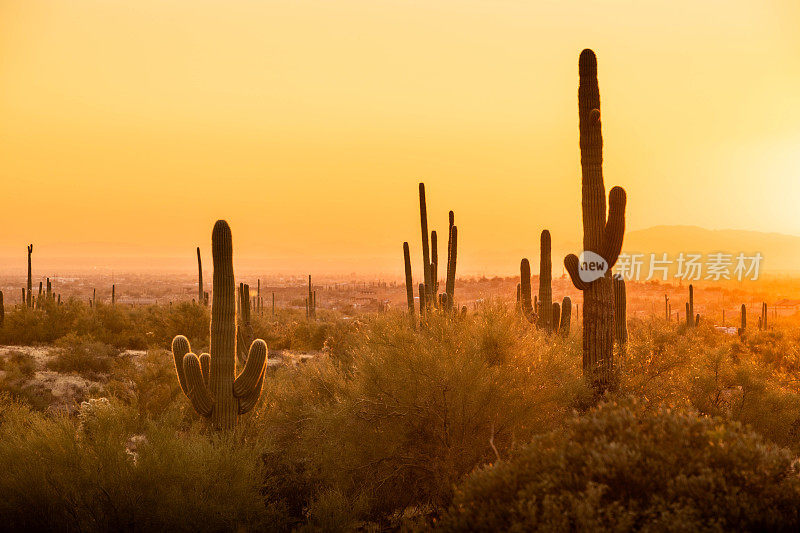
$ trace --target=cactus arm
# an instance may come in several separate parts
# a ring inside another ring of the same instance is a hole
[[[608,219],[605,226],[602,256],[608,263],[609,271],[616,263],[622,248],[625,226],[625,217],[626,193],[624,189],[618,186],[614,186],[609,193],[609,204]]]
[[[185,355],[191,352],[190,344],[187,338],[182,335],[177,335],[172,342],[172,350],[176,371],[181,389],[187,397],[189,396],[187,383],[183,366],[183,360]]]
[[[210,371],[211,357],[209,353],[204,353],[199,356],[199,360],[204,381],[207,386],[210,386]]]
[[[204,381],[200,362],[196,355],[192,353],[187,353],[183,359],[183,370],[186,378],[187,388],[187,395],[195,409],[200,414],[207,417],[211,415],[214,407],[214,402],[210,392]]]
[[[233,386],[233,393],[235,397],[241,398],[249,394],[257,385],[260,378],[263,374],[263,370],[267,357],[267,347],[265,341],[258,339],[251,344],[245,367],[241,374],[235,380]]]
[[[238,414],[245,414],[251,410],[256,405],[261,393],[263,385],[264,375],[266,371],[266,365],[264,365],[256,383],[252,390],[246,395],[240,398],[239,399]]]
[[[585,282],[581,279],[579,274],[580,266],[579,260],[577,256],[573,254],[568,254],[564,260],[564,265],[566,270],[569,275],[572,282],[576,289],[583,291],[589,289],[590,283]]]

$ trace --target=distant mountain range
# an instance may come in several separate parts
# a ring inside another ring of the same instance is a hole
[[[744,230],[711,230],[696,226],[656,226],[650,228],[626,232],[623,250],[628,253],[643,253],[647,254],[654,253],[659,257],[664,253],[668,253],[668,258],[675,258],[680,252],[708,254],[718,252],[729,253],[735,256],[740,252],[750,256],[759,251],[763,257],[761,264],[762,271],[773,273],[800,273],[800,236]]]

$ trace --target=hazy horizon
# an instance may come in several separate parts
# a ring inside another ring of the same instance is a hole
[[[459,273],[514,272],[521,255],[536,255],[540,229],[549,228],[555,242],[579,243],[581,232],[577,99],[577,55],[583,47],[597,51],[602,92],[605,184],[628,190],[628,228],[679,224],[800,234],[794,199],[800,196],[800,108],[796,89],[800,80],[800,37],[796,31],[800,5],[789,1],[769,2],[570,2],[536,5],[526,2],[311,2],[307,1],[161,2],[145,0],[125,5],[94,0],[72,3],[45,1],[2,3],[4,30],[0,36],[0,173],[7,187],[6,217],[0,255],[23,265],[25,244],[35,243],[35,266],[76,251],[99,254],[79,243],[117,243],[109,256],[153,266],[150,258],[171,257],[191,268],[196,244],[206,251],[215,219],[230,221],[239,259],[257,258],[279,271],[315,270],[401,273],[401,242],[409,241],[415,258],[419,251],[417,182],[426,182],[431,229],[446,229],[448,210],[454,209],[460,232]]]

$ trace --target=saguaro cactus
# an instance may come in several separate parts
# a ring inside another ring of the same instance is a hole
[[[426,306],[430,304],[431,288],[432,288],[431,271],[430,255],[427,218],[427,211],[424,182],[419,184],[420,220],[421,224],[422,248],[423,258],[424,291],[426,295]]]
[[[434,295],[438,295],[438,242],[437,233],[434,229],[431,233],[431,238],[430,242],[431,248],[431,284],[432,282],[431,293]],[[434,305],[438,305],[438,297],[434,301]]]
[[[739,335],[743,335],[745,333],[746,329],[746,305],[742,303],[741,308],[741,318],[740,327],[738,331]]]
[[[198,302],[203,305],[207,305],[204,293],[203,280],[202,264],[201,259],[200,249],[198,246],[196,249],[197,254],[198,270],[198,277],[199,281],[198,290]]]
[[[27,281],[27,298],[26,303],[27,307],[32,307],[32,258],[33,244],[29,244],[27,248],[28,256]]]
[[[570,297],[565,297],[562,299],[560,327],[559,331],[563,337],[568,337],[570,330],[572,306]]]
[[[526,258],[522,258],[520,266],[520,282],[519,286],[521,295],[521,309],[524,315],[529,321],[533,322],[535,318],[535,313],[532,301],[531,292],[531,276],[529,260]]]
[[[115,286],[116,285],[112,284],[112,301],[111,299],[112,306],[115,305],[116,298],[115,297]]]
[[[551,308],[551,329],[553,333],[557,332],[560,324],[561,309],[559,303],[553,301]]]
[[[606,201],[602,170],[602,142],[599,88],[597,78],[597,66],[595,54],[587,48],[580,54],[579,67],[580,81],[578,95],[582,182],[583,249],[600,255],[606,262],[606,275],[588,283],[580,278],[580,261],[576,255],[570,254],[564,259],[565,267],[576,288],[583,291],[583,373],[599,392],[611,386],[613,375],[613,294],[611,271],[618,258],[624,237],[626,193],[620,186],[612,188],[609,195],[609,211],[606,219]]]
[[[551,239],[549,231],[545,229],[541,232],[540,241],[540,256],[539,289],[538,296],[540,305],[542,310],[538,317],[538,327],[545,330],[548,333],[554,332],[553,313],[549,312],[552,307],[552,290],[551,281],[552,277],[551,248]]]
[[[239,414],[244,414],[254,407],[261,393],[267,357],[267,345],[262,339],[256,339],[250,346],[246,366],[236,378],[236,315],[235,288],[232,258],[232,240],[230,228],[225,220],[218,220],[212,232],[213,294],[210,334],[211,338],[210,354],[204,353],[199,358],[192,352],[187,338],[179,334],[173,339],[172,350],[180,386],[199,414],[209,418],[216,429],[229,429],[235,426]]]
[[[409,245],[408,242],[404,242],[403,245],[405,272],[405,277],[407,297],[407,301],[410,314],[413,322],[415,313],[414,300],[414,289],[412,279],[412,274]]]
[[[458,233],[457,226],[454,225],[450,227],[450,235],[449,237],[450,247],[448,251],[448,263],[446,283],[447,305],[448,310],[451,310],[455,304],[454,293],[456,273],[457,255],[457,239]]]
[[[693,295],[694,293],[693,286],[691,283],[689,286],[689,301],[686,307],[686,323],[688,327],[693,327],[695,324],[694,301]]]
[[[627,307],[625,282],[623,278],[619,277],[613,277],[614,307],[614,317],[615,339],[620,347],[624,347],[627,342],[628,337],[627,326],[627,318],[626,311]]]
[[[5,312],[4,307],[4,302],[3,293],[4,292],[0,291],[0,328],[2,328],[4,323]]]

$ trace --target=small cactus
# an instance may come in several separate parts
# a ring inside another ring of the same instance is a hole
[[[572,310],[571,312],[572,305],[570,297],[564,297],[562,300],[560,326],[559,330],[560,334],[564,337],[568,337],[570,332],[571,318]]]
[[[540,259],[539,282],[539,293],[538,291],[539,304],[542,310],[538,317],[537,326],[549,333],[555,330],[553,322],[553,314],[549,311],[552,307],[552,288],[551,284],[552,274],[551,251],[551,241],[550,232],[546,229],[541,232],[540,239]]]
[[[626,312],[627,306],[625,280],[621,277],[616,276],[613,278],[614,300],[614,315],[615,339],[620,347],[624,347],[628,341],[627,322],[627,316]]]
[[[225,220],[218,220],[212,232],[213,294],[210,334],[210,354],[206,353],[197,356],[191,352],[189,341],[182,334],[173,338],[172,349],[179,383],[183,392],[190,400],[198,413],[210,419],[213,426],[218,429],[232,429],[236,424],[239,415],[247,412],[254,407],[261,393],[267,358],[267,345],[262,339],[256,339],[250,346],[246,366],[236,378],[236,343],[235,288],[232,257],[232,241],[230,228]]]
[[[198,277],[199,281],[198,292],[198,300],[201,304],[208,305],[204,298],[203,277],[200,249],[199,247],[196,248],[198,267]]]
[[[521,309],[525,317],[531,322],[533,322],[535,318],[535,312],[533,304],[531,300],[531,280],[530,265],[527,258],[522,258],[520,266],[520,284],[519,284],[521,295]]]
[[[457,226],[453,225],[450,228],[450,234],[449,238],[450,246],[448,252],[448,258],[449,258],[447,271],[446,286],[447,301],[448,309],[452,309],[455,301],[454,297],[457,257],[457,241],[458,233]]]
[[[29,244],[27,248],[28,257],[27,280],[27,296],[26,303],[27,307],[32,307],[33,303],[32,302],[32,258],[33,244]]]
[[[741,313],[740,326],[738,330],[739,336],[743,335],[746,331],[746,327],[747,323],[746,318],[746,305],[742,303],[741,308]]]
[[[412,278],[412,274],[409,245],[408,242],[404,242],[403,245],[406,289],[407,297],[407,302],[412,321],[414,321],[415,312],[414,301],[414,291]]]
[[[551,323],[552,332],[554,333],[558,331],[560,323],[561,309],[559,303],[553,302],[552,304]]]

